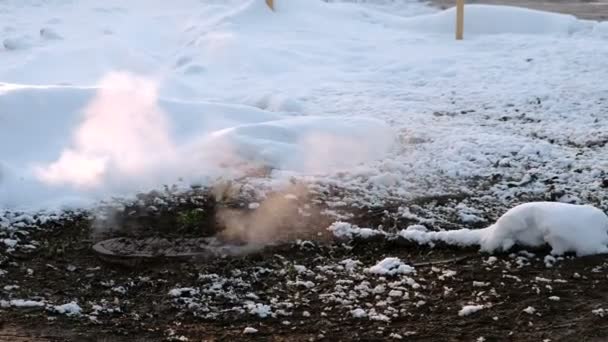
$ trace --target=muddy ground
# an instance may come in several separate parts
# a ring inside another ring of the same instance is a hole
[[[533,9],[560,13],[571,14],[583,19],[600,20],[608,20],[608,1],[604,0],[546,0],[542,1],[530,0],[466,0],[466,4],[481,4],[504,5],[523,7]],[[448,8],[454,6],[456,0],[431,0],[430,2],[434,5],[441,8]]]
[[[478,253],[476,249],[463,249],[446,246],[421,246],[402,241],[377,238],[364,240],[336,241],[326,230],[330,217],[307,222],[308,231],[291,230],[274,245],[246,256],[172,261],[164,259],[142,259],[135,263],[119,264],[100,259],[90,248],[95,241],[115,236],[199,236],[215,234],[223,229],[217,222],[219,204],[212,201],[200,200],[156,207],[156,214],[149,217],[129,207],[111,221],[120,229],[99,229],[89,213],[72,213],[40,224],[23,238],[38,247],[2,251],[0,268],[6,272],[0,279],[3,299],[23,299],[44,302],[45,306],[15,307],[7,303],[0,310],[0,341],[304,341],[361,340],[454,341],[604,341],[608,339],[608,256],[550,258],[547,250],[519,250],[493,256]],[[381,226],[387,231],[414,221],[396,211],[406,206],[414,213],[419,211],[439,213],[465,200],[461,195],[446,195],[380,208],[361,208],[350,219],[365,226]],[[386,257],[396,257],[416,270],[392,275],[373,274],[367,269]],[[78,314],[60,313],[55,305],[76,302],[82,310]],[[483,305],[479,311],[463,316],[458,313],[465,305]],[[236,205],[236,209],[250,215],[246,205]],[[256,333],[245,333],[245,328],[254,328]],[[188,217],[194,210],[201,215]]]

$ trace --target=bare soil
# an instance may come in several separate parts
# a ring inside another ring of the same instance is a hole
[[[101,236],[92,234],[92,220],[86,215],[74,214],[72,219],[45,223],[31,238],[41,244],[35,251],[9,253],[1,265],[8,273],[0,279],[0,289],[12,284],[20,287],[3,294],[12,298],[32,299],[41,298],[54,304],[77,301],[83,310],[83,315],[67,316],[42,308],[0,308],[0,341],[217,341],[320,341],[347,340],[472,341],[482,338],[486,341],[602,341],[608,340],[608,318],[591,311],[608,307],[608,256],[574,257],[569,255],[548,268],[543,259],[549,250],[539,250],[498,255],[495,261],[473,249],[462,249],[446,246],[429,247],[381,239],[355,241],[345,244],[328,238],[325,226],[319,225],[307,232],[306,241],[291,239],[247,256],[173,262],[161,259],[121,266],[99,259],[90,247],[99,239],[125,234],[123,230],[107,231]],[[386,257],[396,257],[416,267],[416,274],[410,276],[418,285],[406,285],[407,275],[380,277],[368,274],[363,270]],[[394,217],[391,207],[362,209],[354,220],[370,225],[385,224]],[[275,315],[263,318],[249,312],[234,310],[244,297],[272,304]],[[354,317],[351,310],[356,307],[382,311],[391,306],[394,313],[388,320]],[[359,286],[367,282],[371,288],[380,286],[405,292],[409,296],[387,297],[388,290],[374,295],[362,295]],[[460,201],[459,195],[422,199],[437,210]],[[465,305],[475,303],[487,305],[484,309],[468,316],[459,316],[458,312]],[[339,264],[348,259],[357,260],[362,265],[353,272],[341,271]],[[176,297],[169,294],[170,290],[182,287],[201,288],[201,295],[187,292]],[[200,217],[205,234],[218,230],[212,217]],[[258,329],[256,334],[243,334],[246,327]],[[311,281],[315,286],[298,286],[299,281]],[[94,314],[94,305],[104,306],[104,310]],[[297,265],[306,267],[305,273],[295,271]],[[531,306],[536,311],[532,314],[522,311]],[[220,283],[219,287],[209,283],[208,278]]]

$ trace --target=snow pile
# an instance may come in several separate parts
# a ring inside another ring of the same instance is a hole
[[[75,302],[72,302],[61,305],[59,305],[51,307],[52,310],[60,314],[64,314],[68,316],[76,316],[81,314],[82,310],[80,306]]]
[[[250,327],[246,327],[243,331],[243,334],[254,334],[258,332],[258,330],[254,328]]]
[[[389,149],[394,139],[394,135],[388,125],[376,119],[366,118],[318,117],[307,116],[256,124],[244,125],[212,133],[208,145],[229,151],[239,159],[284,170],[298,171],[308,173],[322,173],[336,171],[379,157]]]
[[[364,270],[368,273],[379,275],[390,275],[405,274],[416,273],[415,269],[411,266],[404,263],[398,258],[394,257],[390,257],[384,259],[373,266]]]
[[[552,247],[552,254],[559,255],[568,252],[573,252],[580,256],[584,255],[604,253],[608,252],[608,216],[598,209],[587,205],[577,205],[555,202],[534,202],[523,204],[512,208],[488,228],[476,230],[464,229],[452,231],[431,232],[420,230],[420,228],[401,230],[399,237],[425,244],[434,241],[441,241],[449,244],[464,246],[479,245],[482,251],[490,252],[505,251],[516,245],[535,247],[547,244]]]
[[[364,309],[360,308],[357,308],[351,311],[351,315],[355,318],[365,318],[367,317],[367,313]]]
[[[95,200],[158,188],[162,184],[206,184],[218,177],[235,178],[254,168],[272,169],[270,186],[292,179],[334,186],[362,196],[355,200],[372,204],[380,199],[402,198],[431,193],[446,193],[470,184],[472,178],[486,179],[495,175],[500,179],[487,193],[508,204],[522,193],[542,194],[549,186],[542,180],[556,177],[555,188],[568,189],[567,196],[591,203],[605,191],[597,189],[608,160],[598,147],[604,142],[606,129],[600,113],[608,86],[595,80],[608,78],[604,57],[608,52],[608,26],[561,15],[497,6],[467,6],[466,41],[453,42],[454,10],[439,12],[417,1],[360,1],[352,2],[309,0],[277,1],[277,12],[269,11],[263,0],[180,1],[179,5],[163,2],[106,0],[102,9],[94,1],[7,2],[0,15],[0,207],[45,207],[60,203],[84,206]],[[478,221],[475,213],[462,211],[462,222]],[[592,146],[583,154],[572,146]],[[581,172],[571,172],[574,164]]]
[[[493,225],[485,230],[480,242],[481,250],[486,251],[507,250],[516,244],[528,246],[540,246],[548,243],[552,248],[552,254],[562,254],[566,252],[574,252],[578,255],[584,255],[604,253],[608,252],[608,217],[600,210],[594,207],[585,205],[576,205],[553,202],[535,202],[520,205],[508,211]]]
[[[468,316],[481,310],[485,308],[485,306],[483,305],[466,305],[462,307],[462,308],[458,313],[458,315],[462,317],[467,316]]]
[[[569,34],[586,29],[591,31],[594,27],[594,23],[582,21],[573,16],[527,9],[519,7],[485,5],[475,4],[466,6],[466,16],[465,35],[506,34]],[[406,21],[406,27],[413,30],[418,30],[431,33],[453,34],[454,30],[456,17],[455,8],[438,13],[410,18]]]

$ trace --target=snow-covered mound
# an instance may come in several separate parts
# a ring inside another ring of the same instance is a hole
[[[570,34],[585,29],[593,29],[594,22],[578,20],[575,16],[559,14],[508,6],[482,5],[465,5],[465,24],[464,31],[465,35],[508,34]],[[455,27],[455,7],[441,12],[407,19],[405,26],[413,30],[418,30],[430,33],[453,34]]]
[[[179,180],[192,181],[238,172],[243,164],[303,172],[329,172],[379,158],[389,149],[394,137],[390,128],[380,120],[362,117],[348,118],[301,116],[296,113],[270,112],[255,107],[204,102],[190,102],[159,98],[156,85],[152,80],[125,73],[113,73],[106,77],[97,88],[67,87],[24,87],[5,85],[0,89],[0,108],[7,108],[0,115],[0,206],[27,204],[31,201],[42,201],[53,198],[100,196],[135,191]],[[222,169],[221,165],[230,165],[229,171]]]
[[[588,255],[608,252],[608,217],[600,210],[592,206],[550,202],[534,202],[520,205],[506,212],[496,223],[485,230],[481,237],[480,246],[483,251],[507,250],[516,244],[527,246],[540,246],[548,243],[552,248],[552,254],[562,254],[566,252],[574,252],[578,255]]]
[[[365,270],[367,273],[379,275],[391,275],[404,274],[415,273],[415,269],[411,266],[404,263],[398,258],[394,257],[390,257],[384,259],[380,261],[375,265]]]
[[[400,232],[399,235],[404,238],[426,244],[439,241],[454,245],[465,246],[479,245],[482,251],[491,252],[508,250],[515,245],[537,247],[547,244],[552,247],[552,254],[559,255],[568,252],[573,252],[580,256],[608,252],[608,216],[600,210],[592,206],[552,202],[533,202],[520,205],[511,209],[498,219],[496,223],[486,228],[476,230],[464,229],[452,231],[429,232],[418,226],[414,226]]]
[[[309,173],[328,172],[378,158],[389,149],[394,139],[394,135],[388,125],[377,119],[365,118],[322,117],[301,116],[285,120],[279,120],[255,124],[243,125],[213,133],[209,142],[213,146],[231,146],[230,150],[244,160],[248,160],[282,169]]]
[[[479,33],[478,39],[453,42],[453,10],[440,12],[417,1],[350,1],[290,0],[276,1],[276,12],[269,11],[264,0],[184,1],[177,3],[157,1],[77,1],[4,1],[0,15],[0,207],[70,198],[104,197],[173,182],[177,178],[199,182],[218,174],[243,171],[235,166],[218,172],[217,165],[263,164],[275,169],[272,177],[299,177],[348,189],[368,204],[382,199],[450,192],[474,178],[485,179],[498,173],[505,180],[536,179],[525,191],[544,192],[543,178],[560,177],[560,183],[584,194],[594,193],[608,162],[606,154],[594,148],[582,154],[568,146],[600,146],[605,138],[605,121],[600,117],[607,86],[596,80],[608,78],[606,60],[598,57],[608,54],[606,26],[548,13],[487,6],[467,6],[467,34]],[[510,203],[522,189],[506,187],[503,180],[490,190],[490,195]],[[524,38],[510,33],[543,33]],[[486,33],[504,33],[498,41]],[[440,37],[432,32],[444,32],[450,36]],[[574,164],[583,171],[571,173]],[[580,198],[584,201],[600,203],[592,198]],[[576,37],[563,34],[578,31]]]

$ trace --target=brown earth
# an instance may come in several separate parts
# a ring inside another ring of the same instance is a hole
[[[54,304],[76,300],[87,314],[91,312],[94,302],[120,309],[96,314],[96,322],[85,315],[70,317],[39,308],[0,308],[0,341],[160,341],[169,340],[210,341],[268,341],[397,340],[399,336],[408,341],[475,341],[483,337],[485,341],[604,341],[608,339],[608,256],[567,257],[548,268],[543,260],[547,250],[498,255],[494,263],[474,249],[462,249],[446,246],[431,247],[381,239],[355,241],[345,244],[328,240],[325,235],[309,243],[283,243],[248,256],[177,262],[156,260],[126,267],[101,261],[92,251],[91,222],[86,216],[77,216],[72,220],[51,222],[31,237],[41,244],[36,251],[10,254],[3,267],[9,273],[0,279],[0,288],[17,283],[20,287],[9,294],[13,298],[42,298]],[[412,277],[421,287],[399,287],[414,298],[389,300],[388,305],[400,311],[388,321],[356,318],[351,314],[352,307],[377,308],[380,313],[386,294],[357,298],[353,304],[329,300],[327,296],[336,293],[337,283],[352,294],[359,282],[368,281],[372,285],[392,286],[391,282],[407,279],[403,274],[381,278],[359,271],[351,273],[322,271],[323,267],[335,267],[341,260],[354,259],[369,267],[386,257],[396,257],[416,267],[417,273]],[[195,296],[188,293],[177,299],[167,294],[173,288],[194,286],[204,289],[207,285],[200,275],[215,275],[221,279],[231,279],[222,285],[222,289],[234,294],[252,292],[262,300],[277,298],[293,304],[288,315],[262,318],[249,314],[229,311],[236,305],[228,296],[202,297],[196,305],[213,305],[215,312],[226,311],[212,318],[187,306]],[[377,209],[354,219],[369,224],[384,224],[393,216],[390,207],[381,216]],[[463,305],[481,303],[487,306],[477,313],[462,317],[457,314]],[[459,201],[458,196],[439,198],[431,203],[436,209]],[[288,282],[313,280],[315,287],[297,287]],[[312,274],[297,274],[293,265],[305,266]],[[247,326],[259,331],[248,336],[242,333]],[[127,292],[115,291],[114,285],[125,285]],[[591,310],[607,309],[605,318]],[[531,314],[522,311],[531,306],[537,311]],[[271,270],[258,276],[259,269]],[[201,222],[210,223],[209,219],[201,217]],[[111,232],[104,237],[114,236],[119,232]],[[321,235],[328,233],[319,227]],[[241,280],[247,284],[241,290]]]

